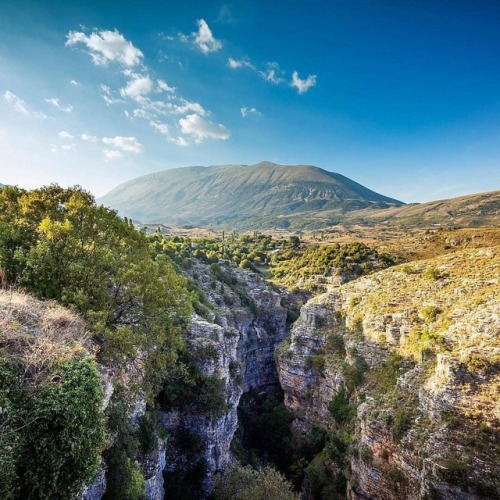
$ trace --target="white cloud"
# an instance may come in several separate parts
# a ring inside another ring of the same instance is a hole
[[[49,117],[45,114],[37,111],[31,112],[28,109],[25,102],[20,98],[10,91],[6,91],[3,95],[5,102],[13,108],[17,112],[26,116],[32,116],[38,119],[46,119]]]
[[[297,88],[299,94],[302,94],[308,91],[312,87],[316,86],[316,75],[310,75],[304,80],[299,78],[297,71],[293,71],[291,86]]]
[[[178,137],[174,138],[169,138],[168,140],[176,145],[180,147],[188,147],[189,145],[188,141],[185,138],[181,137]]]
[[[240,110],[242,117],[246,117],[250,115],[253,115],[260,116],[262,113],[255,108],[254,107],[250,108],[243,106]]]
[[[265,71],[259,71],[260,76],[271,83],[276,85],[281,83],[285,80],[281,76],[283,73],[280,68],[279,64],[276,62],[269,62],[266,64],[267,68]]]
[[[197,20],[198,28],[197,32],[192,33],[195,43],[202,52],[206,54],[220,50],[222,47],[222,41],[215,39],[210,28],[204,19]]]
[[[82,140],[86,142],[94,143],[96,143],[99,141],[98,137],[84,133],[80,135],[81,139]]]
[[[246,68],[255,69],[254,65],[252,64],[248,58],[244,57],[243,59],[237,60],[230,58],[228,60],[227,66],[233,69]]]
[[[126,40],[123,35],[116,30],[112,31],[106,30],[107,31],[92,32],[88,37],[84,32],[70,31],[67,36],[66,46],[71,46],[82,42],[88,49],[93,62],[97,65],[105,65],[109,62],[117,62],[127,67],[132,67],[140,63],[143,53],[138,49],[134,47],[132,43]]]
[[[10,91],[6,91],[3,96],[5,101],[17,112],[26,115],[30,114],[26,106],[24,101]]]
[[[69,113],[73,110],[73,106],[69,104],[65,106],[61,105],[60,102],[59,98],[46,98],[45,101],[55,107],[59,110],[63,112]]]
[[[169,130],[168,125],[167,125],[163,123],[152,120],[149,123],[151,127],[152,127],[164,135],[169,135]]]
[[[58,151],[57,145],[53,144],[50,147],[50,152],[55,153],[59,152]]]
[[[119,159],[123,157],[123,155],[120,151],[114,150],[109,150],[105,149],[107,150],[103,150],[103,153],[107,159],[112,160],[114,160]]]
[[[74,138],[75,137],[66,131],[62,131],[58,133],[58,136],[63,139],[69,140],[73,140]]]
[[[110,87],[104,84],[101,84],[100,87],[104,94],[102,95],[101,96],[106,103],[106,104],[111,105],[124,102],[122,99],[117,98],[113,96],[113,92],[111,91]]]
[[[148,120],[152,118],[152,117],[151,113],[150,113],[145,110],[141,108],[139,108],[133,110],[132,114],[134,118],[141,118],[146,119]]]
[[[172,93],[175,91],[175,87],[171,87],[163,80],[158,80],[157,82],[157,86],[159,91],[163,91]]]
[[[76,149],[76,145],[74,143],[72,144],[66,145],[62,145],[61,148],[64,152],[74,151]]]
[[[195,102],[191,102],[183,98],[179,100],[180,104],[175,104],[167,103],[167,109],[170,109],[173,114],[184,114],[190,111],[202,116],[206,116],[206,110],[199,103]]]
[[[182,133],[193,137],[196,142],[201,142],[205,139],[208,138],[220,140],[225,140],[229,138],[230,134],[228,130],[221,124],[215,124],[207,120],[196,114],[188,114],[185,118],[181,118],[179,121],[180,128]]]
[[[140,153],[144,151],[143,145],[139,143],[135,137],[131,137],[115,136],[114,138],[106,137],[102,138],[102,142],[107,145],[110,145],[123,151],[128,152]]]
[[[81,86],[81,83],[73,79],[71,81],[70,79],[70,84],[74,86]]]
[[[146,95],[152,91],[153,87],[153,82],[148,75],[145,76],[136,74],[132,74],[132,79],[127,83],[126,87],[120,89],[120,95],[123,97],[129,97],[133,99]]]

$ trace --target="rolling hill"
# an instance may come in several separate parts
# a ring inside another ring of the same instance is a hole
[[[204,226],[223,226],[242,229],[321,227],[341,221],[346,213],[363,209],[386,209],[390,207],[401,207],[403,203],[374,192],[342,175],[307,165],[285,166],[267,162],[262,162],[255,165],[228,165],[205,167],[198,166],[173,169],[143,176],[120,185],[97,201],[116,210],[122,215],[144,223]]]
[[[404,227],[415,226],[425,227],[429,226],[458,227],[500,226],[500,191],[494,191],[418,204],[411,204],[399,207],[393,207],[383,210],[365,210],[353,211],[347,215],[345,223],[358,224],[368,226],[382,223],[386,225]]]

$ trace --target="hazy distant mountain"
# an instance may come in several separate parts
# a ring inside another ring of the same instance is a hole
[[[203,167],[199,166],[173,169],[143,176],[121,184],[98,201],[119,211],[121,215],[146,223],[159,223],[175,225],[225,225],[229,228],[270,228],[303,227],[307,218],[305,225],[324,225],[351,211],[369,208],[376,209],[401,206],[403,203],[374,192],[344,176],[307,165],[283,166],[268,162],[262,162],[252,166],[230,165]]]
[[[364,210],[351,212],[348,216],[346,222],[368,225],[380,223],[396,226],[424,226],[437,225],[445,227],[459,227],[500,226],[500,191],[488,192],[435,201],[421,204],[411,204],[400,207],[395,207],[384,210]]]

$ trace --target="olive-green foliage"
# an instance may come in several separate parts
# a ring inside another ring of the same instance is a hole
[[[419,325],[417,325],[410,328],[410,332],[405,341],[402,348],[403,353],[411,357],[417,362],[422,361],[428,358],[432,358],[436,353],[446,349],[443,337],[437,332],[431,329],[425,328]]]
[[[203,481],[206,476],[206,462],[203,455],[205,448],[205,444],[202,438],[193,430],[185,426],[181,423],[175,430],[170,437],[170,446],[174,446],[182,455],[184,459],[182,463],[177,465],[175,471],[164,473],[165,481],[165,490],[167,498],[174,500],[189,500],[203,497]]]
[[[366,375],[367,385],[371,393],[375,396],[382,396],[392,390],[396,385],[397,380],[403,373],[403,368],[408,364],[403,357],[396,353],[392,352],[385,361],[372,367]]]
[[[397,409],[394,417],[393,430],[393,435],[395,440],[398,442],[411,427],[414,419],[414,415],[415,411],[404,407]]]
[[[102,399],[99,375],[93,357],[78,358],[55,367],[49,378],[40,386],[28,390],[22,383],[21,376],[5,364],[0,365],[0,404],[2,411],[0,418],[0,498],[47,498],[62,499],[71,498],[96,471],[104,442],[104,422],[100,407]]]
[[[346,488],[347,484],[345,476],[342,471],[335,467],[328,456],[327,451],[324,451],[316,456],[307,467],[305,471],[306,483],[309,495],[318,500],[339,500],[346,498]]]
[[[442,313],[442,311],[439,307],[433,306],[425,306],[421,311],[422,316],[425,322],[429,324],[430,324],[436,321],[438,315]]]
[[[284,404],[284,395],[281,389],[277,388],[264,393],[257,390],[249,391],[243,395],[238,408],[238,419],[242,435],[242,443],[244,451],[238,457],[243,464],[257,465],[262,458],[266,463],[272,463],[281,473],[286,473],[289,465],[292,452],[292,433],[290,427],[294,417]]]
[[[322,276],[339,275],[346,273],[351,273],[357,276],[387,267],[395,263],[390,257],[384,254],[380,254],[362,243],[358,242],[344,245],[336,244],[328,246],[309,247],[299,252],[295,252],[289,256],[285,254],[281,262],[276,262],[275,266],[271,268],[270,273],[276,279],[288,285],[292,286],[302,279],[318,275]]]
[[[214,417],[218,417],[224,413],[229,407],[226,401],[224,381],[218,375],[207,376],[202,373],[197,367],[186,351],[183,351],[180,363],[183,363],[182,375],[174,378],[168,378],[165,382],[158,399],[160,404],[163,409],[168,410],[173,408],[178,409],[183,409],[198,413],[206,414]]]
[[[227,470],[225,474],[217,480],[215,492],[215,500],[222,500],[298,500],[300,495],[294,492],[290,483],[277,471],[271,467],[267,467],[260,469],[254,469],[250,466],[233,466]]]
[[[354,416],[355,408],[349,402],[349,395],[343,390],[334,395],[328,406],[328,410],[336,422],[340,425],[344,424],[348,421]]]
[[[107,409],[108,428],[113,438],[112,445],[106,449],[103,455],[106,465],[106,491],[103,500],[109,500],[117,498],[122,498],[128,500],[139,500],[145,497],[144,486],[144,479],[137,463],[134,459],[139,452],[140,444],[140,430],[129,422],[128,416],[129,410],[125,389],[121,386],[117,386]]]
[[[28,192],[12,186],[0,189],[0,268],[5,275],[8,283],[20,285],[41,298],[56,299],[83,315],[101,347],[100,357],[124,362],[135,358],[139,352],[147,353],[148,392],[154,392],[175,356],[175,352],[180,343],[180,328],[191,312],[190,302],[187,298],[186,282],[175,270],[166,255],[154,258],[146,236],[104,206],[96,206],[93,196],[80,188],[65,189],[53,185]]]
[[[355,243],[340,245],[306,247],[297,236],[289,239],[274,239],[270,236],[258,234],[227,238],[204,238],[170,237],[157,234],[149,236],[157,253],[165,252],[179,265],[187,258],[196,258],[206,263],[211,263],[212,271],[220,281],[227,282],[227,277],[220,273],[220,266],[216,263],[222,258],[233,265],[259,272],[267,272],[272,279],[294,288],[299,280],[316,275],[324,276],[337,275],[348,272],[358,276],[393,265],[394,261],[387,254],[381,254],[361,243]]]
[[[349,392],[353,391],[362,381],[367,370],[368,366],[366,362],[362,357],[358,355],[354,355],[352,363],[343,363],[342,367],[345,381],[346,387]]]

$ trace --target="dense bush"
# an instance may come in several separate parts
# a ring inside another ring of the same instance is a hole
[[[83,315],[101,349],[99,357],[123,362],[137,358],[139,353],[146,354],[149,386],[150,392],[157,389],[180,343],[180,327],[191,312],[185,281],[176,271],[166,256],[154,256],[145,235],[135,229],[130,223],[119,218],[114,211],[96,205],[93,196],[80,188],[64,189],[53,185],[31,191],[25,191],[15,187],[0,188],[0,269],[8,283],[20,285],[40,298],[57,300]]]
[[[78,493],[84,482],[92,476],[97,468],[104,443],[104,422],[100,407],[102,399],[99,375],[93,357],[85,357],[54,367],[50,376],[42,385],[28,389],[22,382],[20,374],[5,364],[0,364],[0,406],[2,410],[0,418],[0,498],[43,498],[66,499]]]

